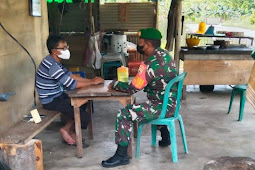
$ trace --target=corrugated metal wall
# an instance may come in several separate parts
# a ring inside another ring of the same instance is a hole
[[[107,3],[103,5],[100,6],[100,26],[102,30],[121,30],[119,29],[126,31],[136,31],[143,28],[154,27],[156,27],[156,4],[151,2],[147,2],[149,3],[125,3],[128,4],[127,18],[128,18],[126,22],[121,22],[120,19],[120,3]]]

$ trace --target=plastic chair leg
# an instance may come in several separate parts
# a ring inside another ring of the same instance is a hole
[[[183,144],[184,145],[184,149],[185,153],[188,153],[188,149],[186,139],[185,131],[183,121],[181,115],[179,115],[179,123],[181,131]]]
[[[143,129],[144,124],[139,123],[138,126],[137,138],[136,149],[136,158],[139,158],[140,154],[140,142],[142,131],[142,127]]]
[[[156,141],[157,129],[157,125],[151,125],[151,134],[152,146],[155,146],[156,145]]]
[[[237,121],[241,121],[243,117],[243,113],[245,104],[246,97],[245,99],[245,91],[243,91],[240,96],[240,101],[239,116],[239,120]]]
[[[229,114],[231,112],[232,104],[235,94],[235,89],[233,89],[232,92],[230,102],[228,113]]]
[[[173,121],[169,123],[170,134],[171,146],[172,152],[172,156],[173,162],[176,162],[174,163],[178,162],[177,150],[176,135],[175,125],[174,121]]]

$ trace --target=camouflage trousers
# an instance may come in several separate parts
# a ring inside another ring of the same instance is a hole
[[[144,122],[156,119],[160,114],[162,106],[160,103],[154,104],[149,101],[139,104],[128,105],[124,108],[119,111],[116,117],[115,130],[115,141],[117,145],[126,146],[129,144],[131,136],[133,122],[139,122],[143,121]]]

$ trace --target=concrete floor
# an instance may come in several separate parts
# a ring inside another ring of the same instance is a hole
[[[171,148],[167,148],[151,147],[150,127],[145,125],[141,142],[141,154],[139,159],[133,158],[129,165],[111,169],[136,170],[163,170],[167,169],[176,170],[202,170],[205,164],[209,161],[218,157],[224,156],[241,157],[250,157],[255,159],[255,147],[254,143],[255,139],[255,114],[254,110],[248,102],[246,103],[243,120],[241,122],[237,122],[239,110],[239,97],[236,96],[230,116],[226,114],[228,109],[231,90],[230,86],[217,86],[213,93],[200,93],[198,86],[188,86],[187,100],[183,101],[180,112],[183,117],[189,153],[185,154],[183,148],[179,127],[176,122],[177,132],[177,142],[179,163],[172,163]],[[88,140],[86,131],[82,132],[90,146],[84,150],[84,158],[76,158],[76,147],[70,146],[63,144],[58,130],[61,126],[60,121],[55,121],[35,138],[43,140],[44,162],[44,168],[47,170],[79,170],[83,169],[90,170],[96,170],[105,169],[101,167],[101,161],[112,156],[116,149],[114,142],[114,121],[116,113],[123,106],[119,103],[114,101],[94,101],[95,113],[93,118],[94,126],[94,140]],[[135,95],[138,97],[138,102],[146,100],[146,96],[142,91]],[[135,152],[135,141],[133,144],[133,156]]]

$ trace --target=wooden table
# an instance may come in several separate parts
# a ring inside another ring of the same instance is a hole
[[[81,130],[80,113],[80,106],[88,102],[88,111],[91,115],[91,101],[94,100],[118,100],[124,107],[128,104],[132,104],[133,103],[133,99],[132,95],[126,93],[120,92],[113,90],[108,90],[108,85],[110,84],[111,80],[107,80],[103,83],[105,84],[96,85],[86,88],[78,89],[73,91],[67,92],[67,93],[71,99],[71,103],[74,108],[75,129],[77,142],[77,157],[81,158],[82,156],[83,158],[82,136]],[[92,140],[93,137],[92,120],[91,118],[91,121],[88,127],[89,132],[89,136]],[[132,157],[132,144],[130,144],[128,149],[129,157]],[[135,131],[134,134],[136,133]]]
[[[251,71],[254,61],[250,56],[253,49],[248,47],[244,48],[231,48],[215,50],[188,50],[183,48],[180,53],[180,59],[184,61],[183,71],[187,72],[187,76],[184,81],[183,94],[183,98],[186,99],[186,85],[228,85],[247,84]]]

